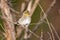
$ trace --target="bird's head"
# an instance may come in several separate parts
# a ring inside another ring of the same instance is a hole
[[[22,14],[25,16],[30,16],[30,15],[29,11],[26,11]]]

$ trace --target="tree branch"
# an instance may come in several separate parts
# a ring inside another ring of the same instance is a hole
[[[49,22],[49,19],[48,21],[47,16],[43,9],[41,5],[39,5],[39,6],[44,14],[45,18],[49,28],[53,38],[53,40],[55,40],[54,34]]]
[[[5,36],[7,40],[16,40],[15,35],[14,26],[12,16],[10,12],[10,10],[6,2],[8,1],[6,0],[1,0],[1,10],[3,19],[2,17],[3,21],[3,22],[5,29],[5,35],[7,36]]]
[[[48,34],[50,38],[48,39],[52,40],[51,34],[48,32],[46,33]]]
[[[40,0],[35,0],[35,1],[32,7],[31,11],[31,15],[29,16],[32,16]]]
[[[51,26],[56,35],[58,39],[59,40],[60,40],[60,38],[53,25],[52,24],[51,22],[50,24]]]

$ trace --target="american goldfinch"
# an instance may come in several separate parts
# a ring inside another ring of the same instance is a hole
[[[31,21],[31,19],[30,14],[28,10],[24,11],[24,12],[22,16],[18,21],[18,24],[22,25],[23,28],[25,28],[25,32],[24,39],[27,39],[28,37],[28,32],[27,34],[28,30],[28,27]]]

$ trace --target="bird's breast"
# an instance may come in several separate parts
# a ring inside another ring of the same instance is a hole
[[[22,25],[27,25],[25,24],[29,25],[31,21],[31,18],[29,17],[26,18],[22,20],[21,18],[18,22],[21,26]]]

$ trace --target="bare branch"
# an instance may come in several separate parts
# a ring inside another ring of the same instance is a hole
[[[9,40],[15,40],[16,39],[15,36],[14,26],[12,17],[10,13],[10,10],[6,2],[8,0],[1,0],[1,10],[3,19],[3,23],[5,28],[6,33],[5,31],[6,39]]]
[[[1,23],[0,26],[3,30],[5,32],[6,32]]]
[[[44,22],[45,16],[45,14],[42,18],[41,16],[40,19],[41,17],[40,22],[37,23],[41,23],[37,25],[36,26],[34,29],[35,31],[37,29],[39,25]],[[45,13],[47,14],[49,12],[56,2],[55,0],[54,0],[50,6],[51,7],[48,7],[47,11]],[[42,13],[41,11],[40,15]],[[30,35],[31,35],[31,34],[30,33]]]
[[[30,1],[28,5],[27,10],[31,13],[32,1],[33,0],[30,0]]]
[[[53,1],[48,8],[45,13],[46,15],[46,17],[45,15],[40,19],[43,20],[46,18],[47,15],[48,17],[47,13],[48,15],[48,13],[52,8],[55,4],[56,2],[56,0],[53,0]],[[38,5],[39,5],[39,4],[38,3]]]
[[[39,17],[42,19],[37,22],[38,26],[37,24],[36,27],[33,29],[36,30],[41,23],[43,23],[45,18],[45,14],[43,17]],[[51,3],[50,7],[48,7],[47,11],[44,13],[47,14],[49,12],[56,2],[56,0],[55,0]],[[40,15],[42,13],[41,11]],[[39,24],[39,23],[40,23],[40,24]]]
[[[28,31],[38,38],[40,38],[40,36],[39,36],[29,29]],[[30,38],[30,35],[27,36]]]
[[[6,38],[5,37],[4,32],[0,31],[0,37],[3,37],[2,40]]]
[[[29,16],[32,16],[36,8],[38,3],[39,3],[40,0],[35,0],[35,1],[31,10],[31,15]]]
[[[50,24],[56,35],[59,40],[60,40],[60,38],[53,25],[52,24],[51,22]]]
[[[53,0],[53,1],[50,5],[45,13],[47,14],[52,8],[56,3],[56,0]]]
[[[23,30],[23,29],[20,25],[16,27],[16,33],[17,31],[16,35],[16,38],[20,37]]]
[[[38,29],[40,24],[41,25],[43,22],[46,22],[44,20],[41,20],[41,17],[37,23],[34,23],[34,25],[36,25],[35,28],[32,31],[34,32],[34,31],[36,31],[36,29]],[[32,34],[30,33],[29,36],[32,36]],[[40,12],[40,15],[42,12]],[[33,24],[30,24],[30,25],[33,25]],[[42,17],[42,16],[41,16]]]
[[[50,7],[48,7],[47,11],[45,13],[47,15],[47,14],[51,9],[54,5],[56,3],[56,0],[54,0],[51,4]],[[45,15],[44,16],[40,17],[41,19],[37,22],[37,24],[41,23],[40,24],[43,23],[44,20],[45,18]],[[38,28],[38,26],[36,26]],[[40,13],[41,14],[42,12]],[[40,23],[40,22],[42,22]]]
[[[10,7],[9,7],[11,11],[16,13],[19,14],[20,12]]]
[[[51,34],[48,32],[47,32],[50,37],[49,39],[52,40]]]
[[[41,35],[40,40],[43,40],[43,31],[41,29]]]
[[[49,22],[47,18],[46,14],[43,9],[41,5],[39,5],[39,6],[44,14],[46,20],[49,28],[51,32],[53,39],[54,40],[55,40],[53,32]]]
[[[35,28],[32,30],[34,31],[38,28],[40,24],[44,22],[45,16],[45,15],[39,18],[42,18],[35,24],[37,24]],[[48,8],[46,12],[44,13],[47,14],[49,12],[56,2],[56,0],[54,0]],[[40,15],[42,13],[41,11]],[[30,36],[32,35],[31,33]]]
[[[24,1],[21,5],[21,12],[23,12],[25,8],[25,4]]]

